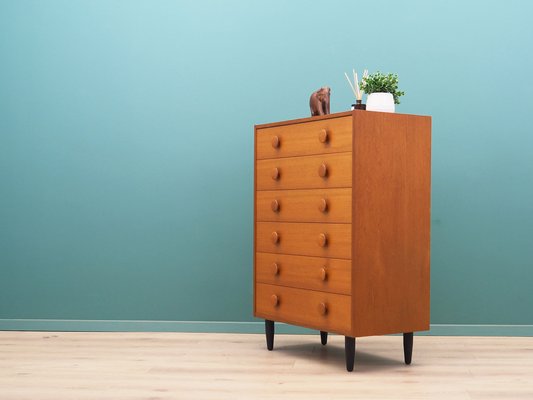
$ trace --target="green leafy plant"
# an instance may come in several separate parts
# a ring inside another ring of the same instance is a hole
[[[386,93],[390,93],[393,95],[395,104],[400,104],[399,97],[405,94],[404,92],[398,90],[398,75],[390,73],[386,75],[378,71],[377,72],[369,75],[362,80],[361,88],[364,92],[368,94],[382,92]]]

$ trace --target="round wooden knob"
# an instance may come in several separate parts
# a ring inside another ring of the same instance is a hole
[[[327,235],[324,233],[320,233],[318,237],[318,243],[320,247],[324,247],[327,246],[328,242]]]
[[[318,307],[319,313],[322,315],[326,315],[328,311],[327,303],[321,302]]]
[[[271,208],[273,212],[278,212],[280,208],[280,205],[278,200],[274,199],[271,203]]]
[[[279,234],[275,231],[273,232],[272,232],[271,236],[271,240],[273,244],[277,244],[279,242],[280,238]]]
[[[329,135],[326,129],[322,129],[319,133],[319,141],[322,143],[327,143],[329,140]]]
[[[273,264],[272,262],[272,269],[273,275],[279,275],[280,269],[278,264],[274,262]]]
[[[278,180],[280,176],[280,170],[276,167],[272,170],[271,175],[271,176],[273,180]]]
[[[319,176],[323,178],[327,177],[328,173],[328,169],[326,164],[324,161],[319,167],[318,172]]]
[[[327,212],[328,210],[328,203],[327,199],[323,198],[319,201],[318,209],[322,212]]]
[[[273,294],[271,297],[271,302],[272,306],[277,307],[279,304],[279,297],[277,295]]]
[[[278,136],[273,136],[271,142],[272,147],[276,149],[280,147],[280,140]]]
[[[327,270],[326,267],[322,267],[320,270],[320,276],[322,281],[326,281],[328,276],[327,274]]]

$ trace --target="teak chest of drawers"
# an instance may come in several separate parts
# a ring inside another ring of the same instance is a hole
[[[355,337],[397,333],[403,333],[404,355],[406,364],[411,363],[413,332],[429,329],[430,291],[430,183],[431,117],[355,110],[337,114],[255,126],[254,267],[254,316],[265,319],[267,346],[272,351],[274,338],[274,320],[320,330],[322,344],[326,344],[328,331],[345,335],[346,368],[350,371],[354,368]]]

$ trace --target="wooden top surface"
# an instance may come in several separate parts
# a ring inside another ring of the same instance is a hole
[[[260,129],[293,124],[324,120],[324,119],[337,118],[352,115],[355,113],[368,113],[366,112],[375,113],[385,114],[408,115],[412,115],[417,117],[421,117],[432,118],[429,116],[417,115],[413,114],[391,113],[385,113],[374,111],[354,110],[352,111],[348,111],[330,114],[322,116],[309,117],[289,120],[274,122],[273,123],[257,124],[255,125],[255,129]]]

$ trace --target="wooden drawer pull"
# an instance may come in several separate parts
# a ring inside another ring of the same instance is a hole
[[[272,147],[276,149],[280,147],[280,140],[278,136],[273,136],[271,142]]]
[[[319,201],[319,204],[318,209],[322,212],[324,213],[328,211],[328,203],[327,199],[323,198]]]
[[[319,135],[318,137],[320,142],[323,143],[327,143],[329,140],[329,135],[327,130],[326,129],[322,129],[319,133]]]
[[[280,236],[275,230],[271,235],[271,240],[273,244],[278,244],[280,240]]]
[[[320,270],[320,276],[322,281],[326,281],[328,276],[327,274],[327,270],[326,267],[322,267]]]
[[[328,176],[328,170],[327,166],[325,162],[323,162],[320,166],[318,170],[318,173],[320,177],[324,178]]]
[[[320,233],[318,236],[318,243],[320,247],[326,247],[328,243],[328,239],[326,234],[324,233]]]
[[[272,271],[274,276],[279,275],[280,269],[278,264],[276,263],[272,263]]]
[[[271,203],[271,208],[273,212],[278,212],[280,209],[280,204],[278,200],[274,199]]]
[[[277,307],[279,304],[279,297],[277,295],[273,294],[271,297],[271,302],[272,306]]]
[[[327,303],[321,302],[318,307],[319,313],[322,315],[326,315],[328,311]]]
[[[280,177],[280,171],[276,166],[272,171],[271,176],[273,180],[278,180]]]

